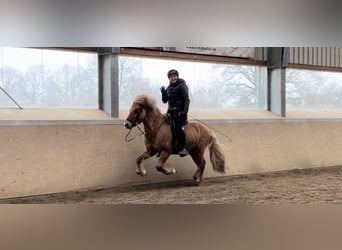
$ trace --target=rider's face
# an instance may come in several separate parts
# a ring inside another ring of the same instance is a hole
[[[172,74],[169,78],[170,82],[173,83],[177,82],[178,78],[179,77],[175,74]]]

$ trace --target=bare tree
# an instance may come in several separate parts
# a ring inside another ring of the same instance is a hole
[[[204,106],[209,108],[213,107],[230,108],[239,108],[243,107],[250,108],[248,107],[256,108],[265,105],[265,90],[266,80],[264,70],[260,67],[232,65],[226,65],[222,66],[214,65],[211,72],[217,71],[219,76],[215,77],[214,73],[210,78],[210,83],[205,89],[197,90],[195,94],[195,97],[200,99],[201,104],[198,107]]]
[[[121,107],[128,108],[131,104],[135,97],[140,94],[144,93],[154,95],[152,94],[155,90],[151,82],[143,74],[142,62],[141,58],[127,57],[120,57],[119,62],[119,73],[120,71],[119,79],[120,83],[119,90],[120,103]],[[159,89],[156,90],[159,91]]]
[[[338,108],[342,106],[342,101],[340,97],[342,94],[341,88],[340,88],[338,83],[334,83],[323,75],[322,72],[316,71],[292,70],[288,70],[287,81],[287,107],[290,109],[300,109],[304,110],[323,109],[334,109]]]
[[[95,58],[88,63],[87,67],[75,66],[70,65],[66,64],[57,70],[46,75],[46,77],[44,81],[49,90],[48,97],[46,101],[45,105],[50,106],[77,107],[96,107],[98,102],[97,69],[97,64]]]
[[[25,80],[25,84],[22,87],[22,92],[24,95],[22,96],[23,104],[26,106],[39,106],[43,105],[44,100],[43,100],[45,92],[47,91],[44,85],[43,72],[43,66],[39,65],[31,65],[25,73],[24,76]]]
[[[21,88],[23,84],[23,74],[13,67],[7,66],[8,67],[3,67],[3,68],[0,72],[1,73],[0,82],[0,86],[13,98],[19,103],[22,99],[24,95],[23,94],[22,88]],[[5,95],[1,90],[0,95],[0,104],[3,106],[16,106],[9,98],[7,95]]]

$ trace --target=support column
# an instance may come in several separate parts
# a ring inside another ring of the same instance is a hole
[[[121,48],[98,48],[98,70],[99,92],[99,109],[103,110],[107,113],[112,117],[119,117],[119,60],[118,56]]]
[[[268,95],[268,110],[281,116],[284,117],[286,116],[286,70],[288,59],[288,48],[280,47],[269,47],[267,50],[267,58],[268,56],[267,65],[267,73]]]

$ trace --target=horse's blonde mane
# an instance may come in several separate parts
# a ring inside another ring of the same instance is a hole
[[[156,102],[156,100],[152,97],[148,95],[144,94],[140,95],[138,95],[135,99],[135,103],[141,104],[142,105],[146,108],[150,109],[152,111],[156,111],[154,110],[158,109]]]

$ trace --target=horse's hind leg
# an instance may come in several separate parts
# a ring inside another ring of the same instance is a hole
[[[176,170],[173,168],[165,168],[164,166],[166,162],[170,155],[170,154],[165,151],[162,151],[160,155],[157,166],[156,167],[157,171],[159,171],[165,174],[165,175],[176,174]]]
[[[144,168],[142,164],[142,161],[151,157],[154,154],[150,151],[146,151],[140,155],[136,160],[137,165],[136,172],[138,175],[145,176],[147,175],[147,172]]]
[[[198,185],[203,179],[203,175],[205,168],[206,160],[205,162],[204,156],[204,152],[197,152],[199,151],[192,153],[191,156],[193,160],[196,164],[197,165],[197,169],[193,176],[193,180],[196,185]]]

